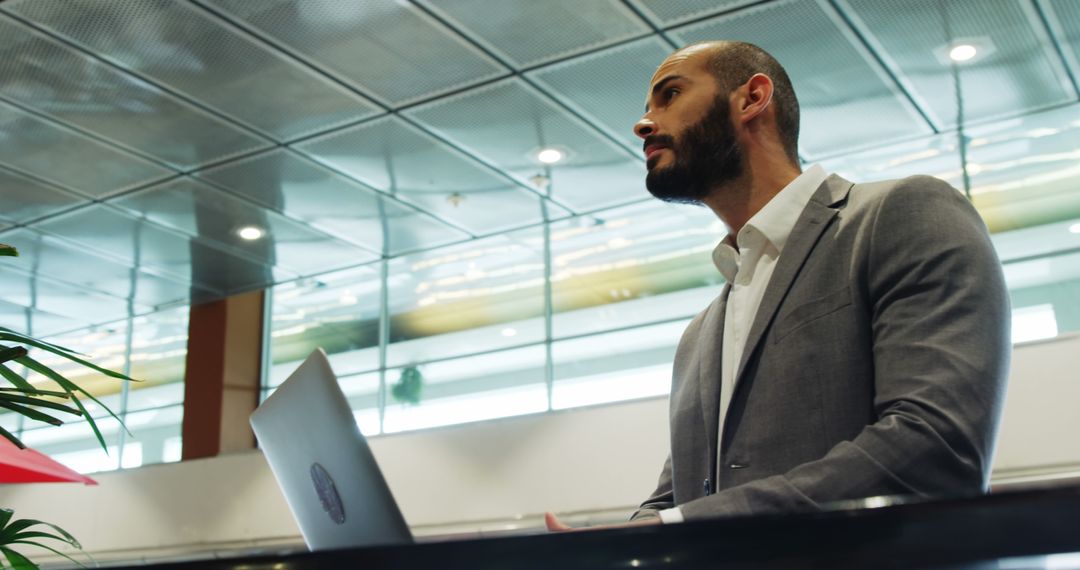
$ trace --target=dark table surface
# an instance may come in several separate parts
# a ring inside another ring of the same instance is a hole
[[[721,568],[786,569],[809,568],[939,569],[996,568],[1015,570],[1031,568],[1080,569],[1080,486],[1010,492],[987,496],[792,515],[730,518],[680,524],[556,534],[426,542],[421,544],[173,563],[153,567],[165,569],[208,568],[222,570],[300,570],[333,568],[544,569]],[[869,500],[867,506],[891,502]]]

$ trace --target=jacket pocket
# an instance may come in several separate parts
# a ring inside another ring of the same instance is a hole
[[[805,303],[786,311],[778,317],[775,326],[773,338],[773,343],[776,343],[791,333],[815,320],[833,313],[840,309],[852,304],[849,286],[814,300]]]

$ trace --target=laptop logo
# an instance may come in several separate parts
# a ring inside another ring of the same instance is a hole
[[[344,507],[332,479],[327,471],[318,463],[313,463],[311,467],[310,472],[315,488],[323,509],[328,515],[333,522],[339,525],[344,523],[345,519]]]

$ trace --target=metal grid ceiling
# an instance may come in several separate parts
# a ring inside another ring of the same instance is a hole
[[[48,334],[180,303],[197,301],[587,213],[645,200],[640,143],[630,128],[641,112],[647,81],[658,63],[682,43],[710,39],[743,39],[763,45],[787,66],[803,105],[803,159],[832,161],[901,143],[923,148],[949,133],[957,121],[951,69],[942,56],[955,39],[986,47],[979,59],[959,70],[967,122],[974,126],[1076,103],[1080,64],[1080,3],[1070,0],[493,0],[10,0],[0,3],[0,187],[6,199],[0,217],[0,240],[26,249],[26,258],[3,266],[0,324],[22,328],[29,313],[37,334]],[[245,224],[266,228],[269,238],[252,243],[236,239],[236,229]],[[567,157],[555,166],[539,163],[536,151],[555,146]]]

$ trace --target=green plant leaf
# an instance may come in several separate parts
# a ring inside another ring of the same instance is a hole
[[[27,349],[24,347],[19,346],[15,347],[3,347],[0,351],[0,362],[5,362],[27,355]]]
[[[15,512],[11,509],[0,509],[0,529],[1,529],[8,524]]]
[[[20,449],[24,449],[26,448],[25,444],[14,435],[9,432],[4,428],[0,427],[0,435],[14,444]]]
[[[77,560],[66,554],[50,546],[32,541],[16,541],[11,544],[22,544],[35,546],[52,552],[55,554],[64,558],[81,568],[86,568],[86,566]]]
[[[64,352],[80,356],[88,356],[71,349],[43,341],[39,340],[6,327],[0,326],[0,340],[10,339],[10,341],[42,348],[51,352]]]
[[[0,393],[0,401],[5,401],[17,404],[29,405],[47,408],[68,413],[78,416],[82,415],[81,411],[75,408],[62,404],[53,401],[13,394],[4,393]]]
[[[63,425],[63,421],[32,408],[4,401],[3,399],[0,399],[0,408],[4,408],[34,420],[50,424],[54,426],[58,426]]]
[[[107,456],[109,455],[108,448],[103,436],[100,431],[96,423],[91,416],[82,403],[77,397],[73,396],[72,399],[75,404],[83,413],[87,419],[87,421],[100,445]]]
[[[4,364],[0,363],[0,375],[13,384],[19,389],[24,392],[36,389],[35,387],[19,374],[11,370]]]
[[[10,256],[14,257],[19,255],[17,249],[13,246],[5,244],[0,244],[0,256]]]
[[[77,357],[72,354],[48,350],[52,353],[67,359],[105,375],[116,379],[139,382],[138,381],[124,374],[98,366],[82,358]],[[33,361],[31,357],[27,356],[16,359],[15,361],[25,366],[27,361]],[[1,333],[0,340],[4,340]]]
[[[2,552],[14,569],[21,570],[27,569],[34,570],[39,570],[39,567],[21,554],[7,547],[0,547],[0,552]]]
[[[19,519],[9,524],[0,531],[0,543],[5,543],[17,540],[21,540],[28,537],[23,536],[29,529],[35,526],[44,526],[49,528],[56,532],[59,536],[49,536],[58,541],[64,542],[76,548],[81,548],[81,544],[68,532],[54,524],[34,519]]]
[[[70,398],[70,394],[66,392],[44,390],[36,389],[36,388],[27,390],[16,388],[8,388],[0,387],[0,393],[10,392],[15,393],[19,393],[32,396],[46,396],[66,399]]]
[[[132,435],[123,422],[111,409],[106,406],[91,394],[56,372],[29,357],[25,357],[16,361],[32,370],[49,378],[68,391],[77,407],[83,412],[95,433],[99,433],[91,415],[87,413],[85,409],[75,396],[75,392],[80,392],[107,411],[114,419],[116,419],[129,435]]]

